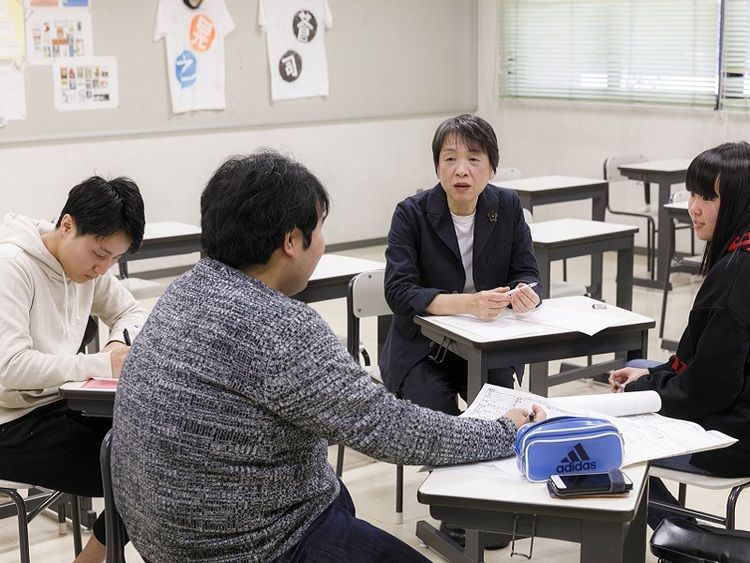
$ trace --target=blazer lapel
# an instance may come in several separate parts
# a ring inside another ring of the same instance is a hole
[[[442,187],[438,184],[429,192],[427,203],[427,215],[430,223],[441,240],[451,251],[460,263],[461,258],[454,226],[451,217],[447,203],[447,199]]]
[[[480,256],[486,245],[496,225],[499,218],[499,202],[495,194],[486,188],[478,198],[475,218],[474,231],[473,262],[476,263],[476,258]]]

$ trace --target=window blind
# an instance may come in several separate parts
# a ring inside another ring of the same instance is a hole
[[[724,0],[724,27],[722,69],[722,106],[726,108],[746,111],[750,110],[750,104],[747,99],[750,95],[750,2],[746,0]]]
[[[676,105],[692,107],[714,107],[718,88],[719,0],[498,0],[498,87],[500,96],[513,97],[604,101]]]

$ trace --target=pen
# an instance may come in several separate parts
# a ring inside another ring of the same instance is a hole
[[[128,346],[132,346],[130,336],[128,331],[127,328],[123,330],[123,334],[125,342],[125,344]]]
[[[513,289],[505,293],[505,295],[512,295],[520,290],[522,288],[517,286]],[[539,282],[533,282],[525,286],[531,288],[535,287],[538,283]]]
[[[533,410],[529,410],[528,417],[529,423],[534,422],[535,418],[535,413]]]

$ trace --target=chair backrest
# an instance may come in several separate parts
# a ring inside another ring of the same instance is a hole
[[[534,218],[532,213],[529,209],[523,208],[523,212],[525,223],[530,224],[534,222]]]
[[[603,165],[603,178],[611,182],[621,181],[626,179],[620,172],[618,167],[626,164],[630,164],[647,161],[647,157],[641,154],[636,155],[613,156],[605,158]]]
[[[512,167],[498,167],[494,179],[495,181],[504,180],[516,179],[522,177],[522,173],[518,168]]]
[[[385,271],[384,269],[360,273],[350,281],[347,293],[347,347],[354,358],[359,358],[360,325],[359,321],[361,318],[374,317],[379,317],[378,332],[385,330],[388,325],[392,312],[386,301],[384,291],[384,277]],[[379,333],[379,342],[382,340]],[[384,320],[388,322],[379,322]]]
[[[124,523],[115,505],[112,484],[110,459],[111,461],[111,451],[112,429],[105,435],[100,452],[100,461],[103,484],[105,510],[106,550],[106,563],[125,563],[124,550],[126,533]]]

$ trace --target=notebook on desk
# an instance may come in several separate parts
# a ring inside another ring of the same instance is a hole
[[[81,388],[86,389],[97,389],[116,390],[118,383],[119,379],[103,378],[92,378],[83,383]]]

